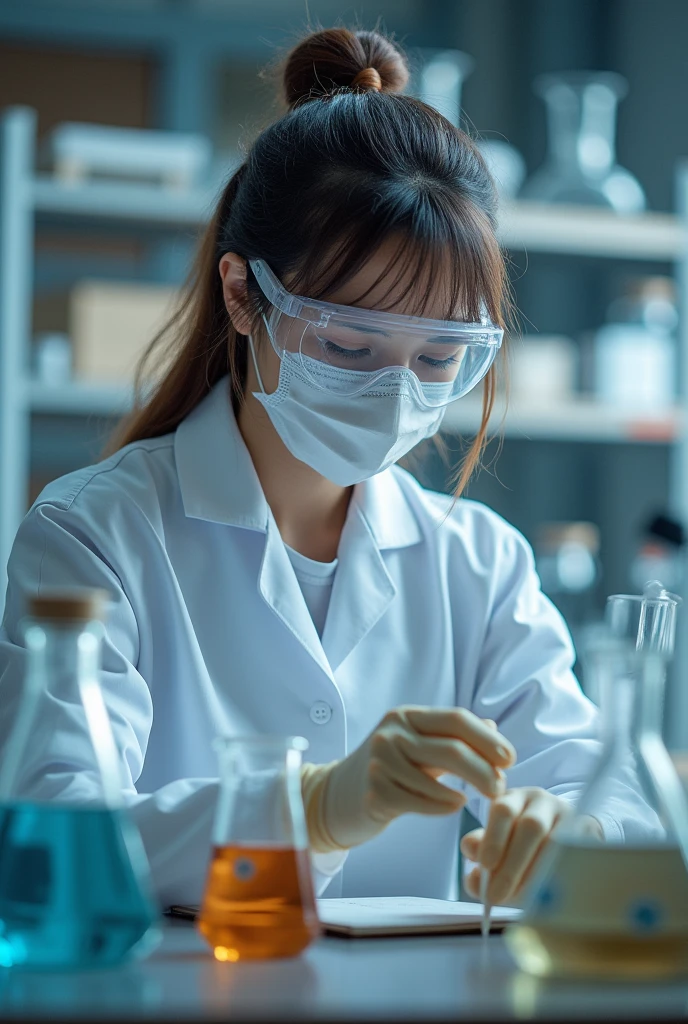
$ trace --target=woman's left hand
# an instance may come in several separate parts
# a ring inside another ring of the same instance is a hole
[[[545,849],[555,827],[572,812],[570,803],[538,787],[524,787],[510,790],[492,802],[487,828],[480,828],[466,834],[461,841],[461,850],[464,856],[480,865],[473,868],[465,880],[466,889],[472,897],[478,899],[480,890],[481,866],[491,872],[487,894],[490,905],[517,902],[523,890]],[[602,839],[602,829],[594,819],[590,819],[590,828]]]

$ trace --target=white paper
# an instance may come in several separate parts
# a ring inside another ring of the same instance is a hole
[[[341,898],[319,899],[317,903],[320,920],[325,924],[357,929],[366,928],[412,928],[448,925],[453,923],[480,926],[482,910],[481,904],[416,897],[369,897],[365,898]],[[516,908],[494,907],[492,911],[492,922],[496,924],[509,922],[518,918],[521,912]]]

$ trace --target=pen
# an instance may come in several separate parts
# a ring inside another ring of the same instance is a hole
[[[481,924],[481,933],[483,937],[489,936],[490,930],[491,906],[487,899],[487,892],[490,879],[490,872],[485,868],[481,868],[480,891],[480,899],[483,905]]]

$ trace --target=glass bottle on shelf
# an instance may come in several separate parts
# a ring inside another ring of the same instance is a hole
[[[521,970],[539,976],[657,978],[688,974],[688,801],[661,735],[662,705],[667,662],[673,651],[677,599],[656,583],[647,585],[642,596],[615,595],[607,600],[606,634],[588,654],[588,665],[597,677],[602,699],[603,727],[601,758],[572,815],[560,825],[528,891],[522,920],[508,933],[507,942]],[[614,781],[620,770],[636,772],[637,821],[628,823],[625,837],[603,839],[599,823],[616,818],[619,796]]]
[[[220,738],[215,742],[220,755],[221,787],[213,829],[213,852],[197,927],[221,961],[292,956],[298,954],[318,935],[319,928],[312,882],[300,778],[301,755],[309,744],[301,737],[282,738],[259,736],[243,738]]]
[[[0,766],[0,964],[55,968],[83,968],[109,965],[149,951],[161,936],[151,892],[147,861],[139,833],[122,806],[116,747],[99,682],[104,593],[90,590],[45,594],[32,598],[24,629],[27,663],[22,702]],[[36,801],[25,797],[33,771],[31,754],[41,747],[42,722],[52,729],[49,703],[59,701],[71,706],[71,716],[79,721],[79,738],[71,741],[76,759],[88,760],[86,791],[72,798],[77,783]]]
[[[544,202],[579,204],[607,207],[620,213],[638,213],[646,207],[643,188],[634,176],[616,163],[615,147],[616,113],[619,100],[625,96],[628,85],[622,76],[609,72],[581,72],[539,76],[534,83],[534,90],[546,102],[548,126],[548,152],[545,162],[526,183],[522,191],[523,197]]]
[[[596,332],[594,340],[594,391],[600,402],[640,413],[644,411],[668,412],[675,401],[678,366],[676,333],[679,320],[673,280],[662,277],[647,277],[630,282],[626,293],[612,302],[607,313],[607,322]]]

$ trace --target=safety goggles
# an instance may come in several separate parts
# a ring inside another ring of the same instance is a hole
[[[391,387],[414,388],[420,403],[431,406],[444,406],[468,393],[487,373],[501,345],[504,331],[487,318],[479,323],[441,321],[313,300],[289,293],[263,260],[249,260],[260,288],[271,306],[265,320],[273,346],[279,357],[297,359],[302,371],[316,387],[349,397],[383,388],[387,393]]]

